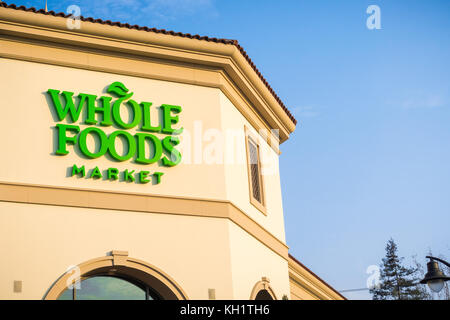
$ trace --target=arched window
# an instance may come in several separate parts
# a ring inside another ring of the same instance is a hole
[[[257,294],[255,298],[255,300],[274,300],[270,293],[266,290],[260,290]]]
[[[270,281],[267,277],[263,277],[262,276],[261,281],[257,282],[253,288],[253,289],[250,296],[250,300],[277,300],[276,296],[274,291],[270,285]]]
[[[139,282],[121,277],[108,275],[98,275],[84,279],[73,285],[73,288],[67,289],[59,296],[58,300],[157,300],[161,299],[157,293],[151,288]]]
[[[187,295],[175,281],[163,271],[144,261],[129,257],[127,251],[120,251],[112,250],[109,255],[89,260],[78,265],[68,270],[54,282],[44,296],[44,300],[92,300],[96,299],[105,300],[182,300],[188,299]]]

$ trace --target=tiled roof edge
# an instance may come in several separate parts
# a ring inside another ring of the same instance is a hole
[[[297,121],[284,104],[255,65],[246,52],[237,40],[217,38],[207,37],[209,36],[192,35],[188,33],[185,33],[170,31],[164,29],[160,29],[138,26],[140,25],[131,25],[127,23],[113,22],[109,20],[96,19],[89,17],[80,16],[81,21],[104,24],[112,26],[117,26],[122,28],[135,29],[137,30],[151,32],[187,38],[201,40],[218,43],[229,44],[236,46],[259,77],[276,100],[281,106],[290,119],[292,120],[295,125]],[[61,12],[57,13],[53,11],[46,11],[43,9],[37,9],[33,7],[28,8],[24,6],[17,6],[14,4],[7,4],[4,2],[0,2],[0,7],[30,12],[58,17],[67,18],[71,16]]]
[[[347,300],[347,298],[340,293],[340,292],[335,289],[325,281],[313,272],[307,267],[293,256],[290,254],[288,254],[289,258],[309,272],[312,275],[329,288],[338,295],[345,300]]]

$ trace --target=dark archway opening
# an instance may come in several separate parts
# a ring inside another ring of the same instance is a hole
[[[119,276],[102,275],[98,275],[88,278],[84,278],[80,281],[74,284],[71,288],[67,288],[60,296],[57,300],[157,300],[161,299],[158,294],[154,292],[152,288],[131,279],[127,279]]]
[[[165,285],[158,279],[139,270],[129,268],[121,266],[111,267],[102,268],[91,271],[81,276],[80,280],[65,290],[58,298],[58,300],[157,300],[176,299],[175,294]]]
[[[256,294],[255,300],[273,300],[273,298],[267,290],[260,290],[257,295]]]

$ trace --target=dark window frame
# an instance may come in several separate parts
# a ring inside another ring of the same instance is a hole
[[[81,277],[80,280],[74,283],[72,289],[66,288],[66,290],[72,290],[72,300],[76,300],[76,284],[85,280],[92,278],[102,277],[117,278],[128,282],[143,290],[145,293],[145,300],[163,300],[159,294],[153,289],[149,286],[137,280],[125,275],[119,274],[99,273],[101,274],[90,275],[92,276]]]
[[[261,147],[255,134],[253,134],[246,126],[244,127],[245,133],[246,152],[247,162],[247,166],[249,185],[249,191],[250,203],[254,206],[265,215],[267,215],[266,206],[266,201],[264,183],[263,177],[261,173],[261,153],[260,149]],[[259,188],[256,191],[255,188]]]

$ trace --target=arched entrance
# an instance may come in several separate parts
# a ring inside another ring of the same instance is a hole
[[[112,251],[110,255],[92,260],[82,263],[65,273],[53,284],[44,297],[46,300],[67,299],[131,299],[136,300],[143,299],[183,300],[187,299],[187,296],[177,283],[170,277],[162,271],[155,267],[143,261],[128,257],[128,253],[124,251]]]
[[[277,300],[276,296],[274,291],[270,285],[270,280],[266,277],[262,277],[261,281],[257,282],[253,288],[250,298],[250,300]]]
[[[260,290],[257,294],[255,298],[255,300],[274,300],[270,293],[266,290]]]
[[[83,277],[83,279],[76,284],[65,290],[58,298],[58,300],[157,300],[161,299],[159,295],[151,289],[153,288],[146,285],[125,277],[116,275],[99,275],[91,277]]]

